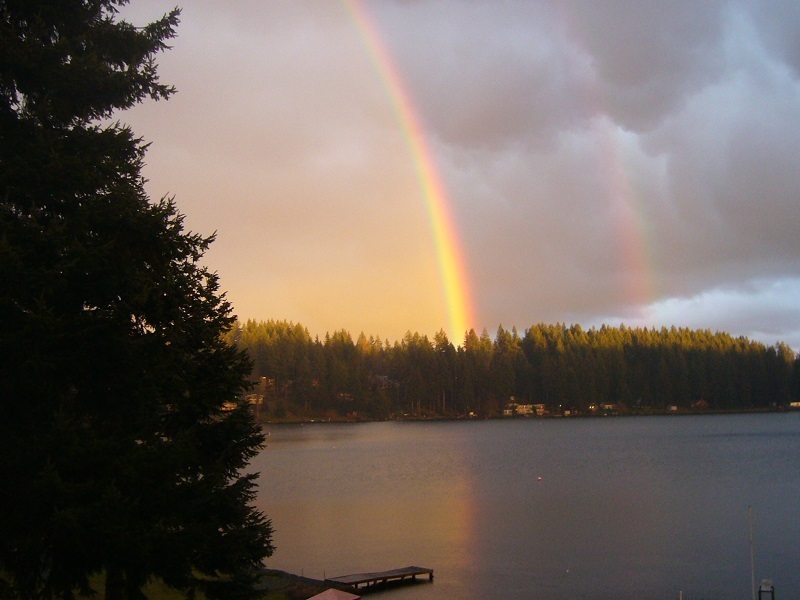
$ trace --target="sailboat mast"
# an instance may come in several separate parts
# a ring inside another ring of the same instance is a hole
[[[752,600],[756,600],[755,574],[754,567],[754,543],[753,526],[752,505],[748,506],[749,518],[750,557],[751,567],[751,576],[752,596]]]

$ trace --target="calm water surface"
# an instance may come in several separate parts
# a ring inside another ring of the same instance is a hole
[[[748,505],[754,506],[756,582],[771,577],[778,598],[800,598],[800,413],[780,414],[406,423],[327,424],[268,426],[268,446],[252,463],[261,473],[258,505],[273,521],[276,551],[267,566],[318,578],[416,565],[435,569],[435,581],[376,594],[369,597],[402,600],[436,598],[581,599],[659,598],[750,599],[751,591]]]

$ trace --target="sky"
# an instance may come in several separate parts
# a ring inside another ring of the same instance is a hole
[[[173,194],[190,230],[218,236],[205,257],[240,319],[285,320],[304,325],[314,337],[342,329],[395,342],[409,331],[431,336],[442,328],[458,346],[466,330],[526,329],[537,323],[709,329],[800,350],[800,4],[794,0],[307,0],[184,1],[178,35],[158,59],[161,81],[174,84],[178,92],[167,102],[147,102],[117,116],[150,144],[144,172],[152,199]],[[174,2],[133,0],[122,15],[138,26],[161,16]]]

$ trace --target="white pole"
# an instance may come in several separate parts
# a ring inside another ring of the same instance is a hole
[[[754,564],[754,547],[753,524],[752,507],[751,504],[748,508],[749,514],[750,536],[750,548],[751,570],[752,599],[752,600],[756,600],[756,589],[755,585]]]

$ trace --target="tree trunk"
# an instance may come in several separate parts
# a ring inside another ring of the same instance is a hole
[[[105,600],[124,600],[124,580],[122,571],[119,567],[109,566],[106,570]]]

